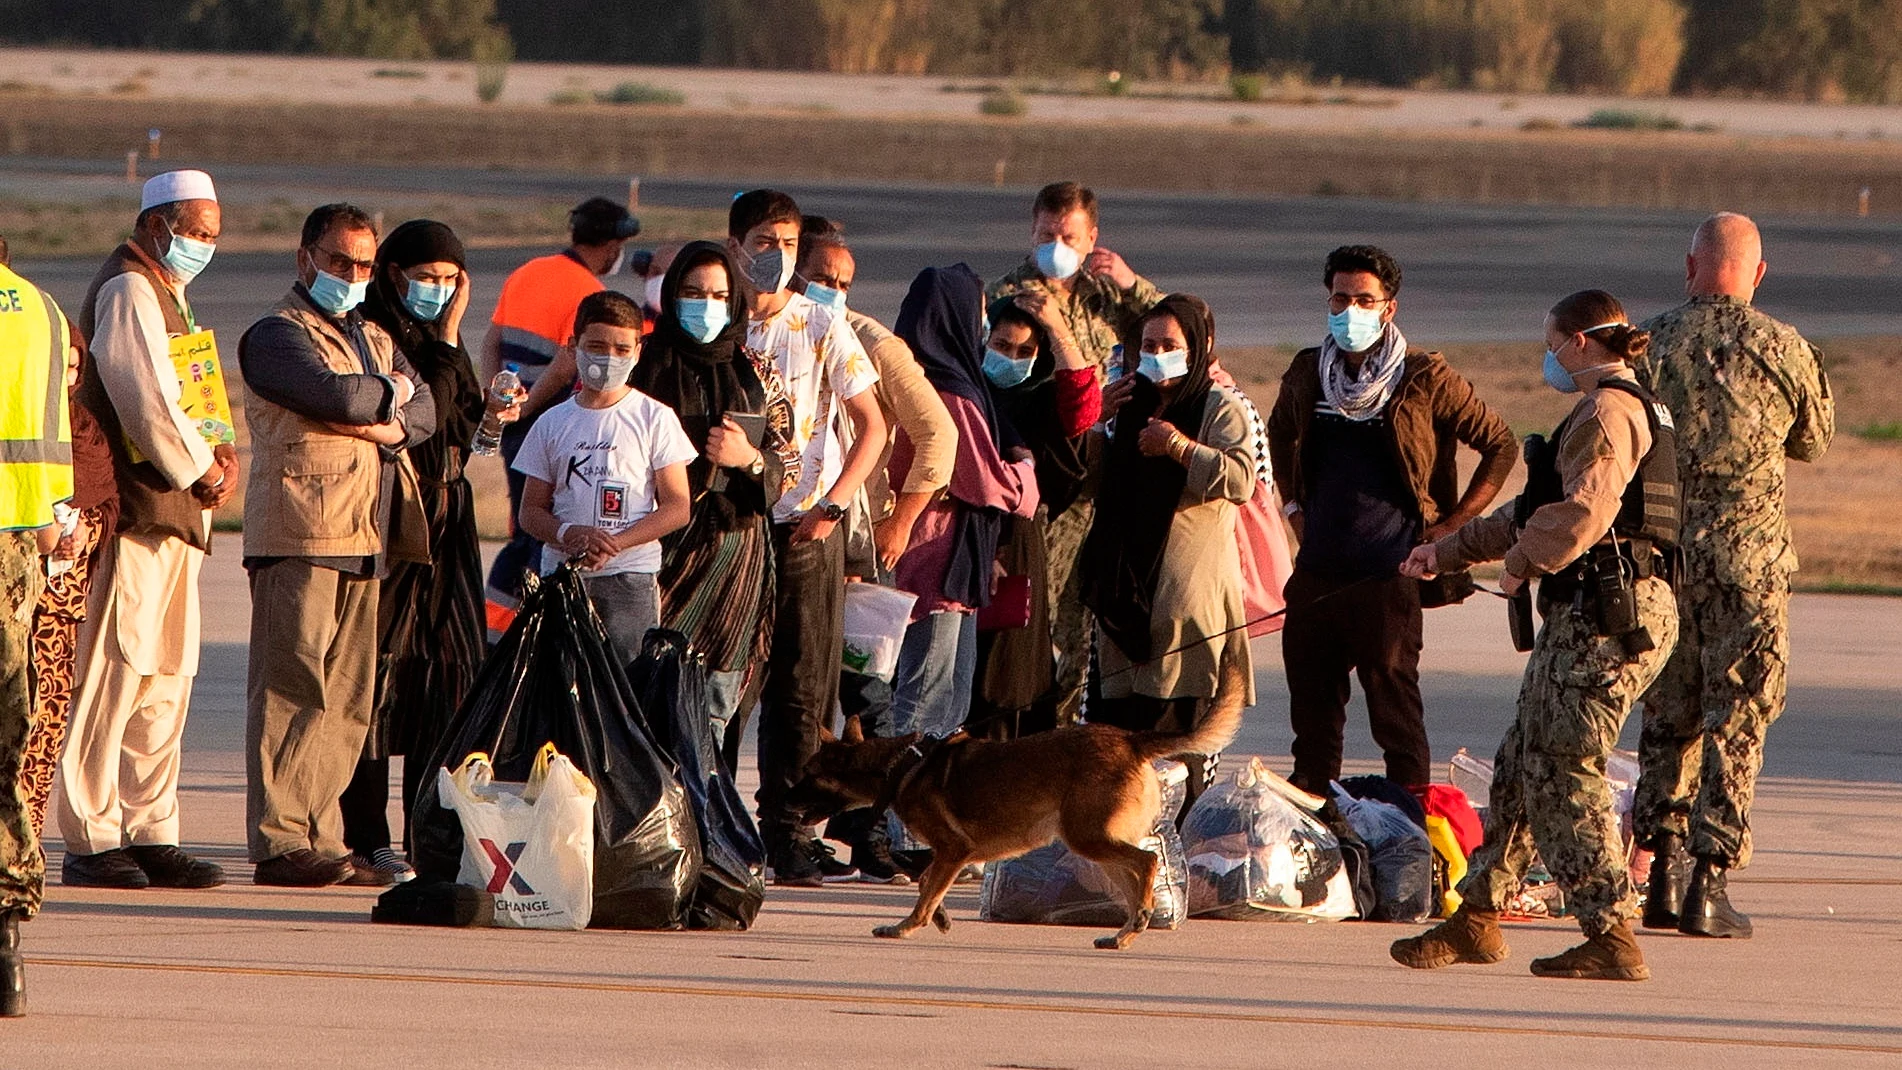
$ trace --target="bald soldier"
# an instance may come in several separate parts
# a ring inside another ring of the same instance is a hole
[[[1634,809],[1635,836],[1655,852],[1643,925],[1714,937],[1749,937],[1752,923],[1728,904],[1725,875],[1751,859],[1749,817],[1766,731],[1785,706],[1790,574],[1798,568],[1785,507],[1785,460],[1814,461],[1824,454],[1833,436],[1834,413],[1821,353],[1790,327],[1751,306],[1765,272],[1760,233],[1749,217],[1721,212],[1697,228],[1687,260],[1687,302],[1643,325],[1653,334],[1649,354],[1637,367],[1639,379],[1670,409],[1677,426],[1683,502],[1683,565],[1676,588],[1682,632],[1674,656],[1644,699],[1642,773]]]

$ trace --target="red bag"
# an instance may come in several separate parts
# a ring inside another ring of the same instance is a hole
[[[1244,619],[1252,622],[1247,633],[1252,639],[1280,631],[1285,617],[1284,585],[1294,569],[1282,518],[1275,497],[1266,484],[1257,482],[1254,495],[1237,509],[1236,534],[1240,555]]]
[[[1467,795],[1460,788],[1447,784],[1436,783],[1413,789],[1428,817],[1440,816],[1447,820],[1462,851],[1469,856],[1483,841],[1483,827]]]
[[[997,631],[1023,628],[1029,625],[1032,608],[1030,577],[1026,575],[1008,575],[996,580],[990,603],[978,610],[976,625],[978,631]]]

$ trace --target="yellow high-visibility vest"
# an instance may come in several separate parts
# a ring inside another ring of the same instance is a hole
[[[66,369],[70,338],[65,317],[51,297],[7,267],[0,264],[0,531],[38,529],[54,522],[53,505],[71,499],[74,492]]]

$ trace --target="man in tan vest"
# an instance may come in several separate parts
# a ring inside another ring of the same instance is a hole
[[[210,546],[210,516],[237,489],[238,465],[234,449],[217,430],[208,435],[189,413],[171,351],[185,337],[203,338],[184,290],[209,261],[221,227],[220,211],[210,177],[196,170],[154,176],[144,187],[133,236],[110,255],[89,287],[78,321],[92,348],[78,396],[106,435],[121,503],[116,533],[101,547],[79,635],[69,739],[59,764],[58,824],[67,849],[61,878],[66,885],[124,888],[216,886],[225,880],[220,866],[194,859],[180,849],[177,794],[183,732],[199,657],[199,573]]]
[[[332,204],[314,209],[303,226],[296,286],[274,309],[247,331],[238,348],[254,454],[245,503],[244,551],[253,604],[247,687],[247,755],[249,851],[258,884],[314,888],[358,879],[346,858],[339,798],[351,779],[369,728],[374,691],[378,583],[389,559],[427,561],[427,534],[415,477],[405,449],[434,432],[435,408],[427,386],[384,332],[357,312],[371,276],[377,238],[370,218],[352,205]]]

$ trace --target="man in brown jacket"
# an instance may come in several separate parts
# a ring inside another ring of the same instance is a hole
[[[303,226],[298,282],[274,309],[245,333],[239,350],[253,450],[245,503],[244,564],[249,572],[253,606],[247,687],[247,749],[249,850],[259,884],[308,887],[347,882],[357,876],[345,856],[339,798],[352,777],[369,727],[374,688],[378,583],[390,558],[427,561],[427,535],[416,478],[405,449],[435,432],[432,394],[385,332],[357,312],[372,271],[377,238],[369,216],[353,206],[333,203],[314,210]]]
[[[1285,595],[1289,607],[1282,635],[1294,734],[1294,784],[1323,796],[1340,773],[1350,670],[1358,675],[1367,702],[1372,736],[1384,752],[1387,778],[1410,788],[1431,782],[1431,757],[1417,677],[1422,634],[1422,584],[1397,572],[1415,545],[1440,538],[1481,514],[1503,488],[1519,451],[1509,426],[1438,353],[1411,349],[1394,321],[1402,271],[1388,253],[1370,246],[1347,246],[1330,253],[1323,271],[1330,302],[1329,335],[1321,346],[1298,352],[1285,375],[1268,425],[1274,475],[1301,547]],[[1460,442],[1480,453],[1480,462],[1463,494],[1458,490],[1457,447]]]

